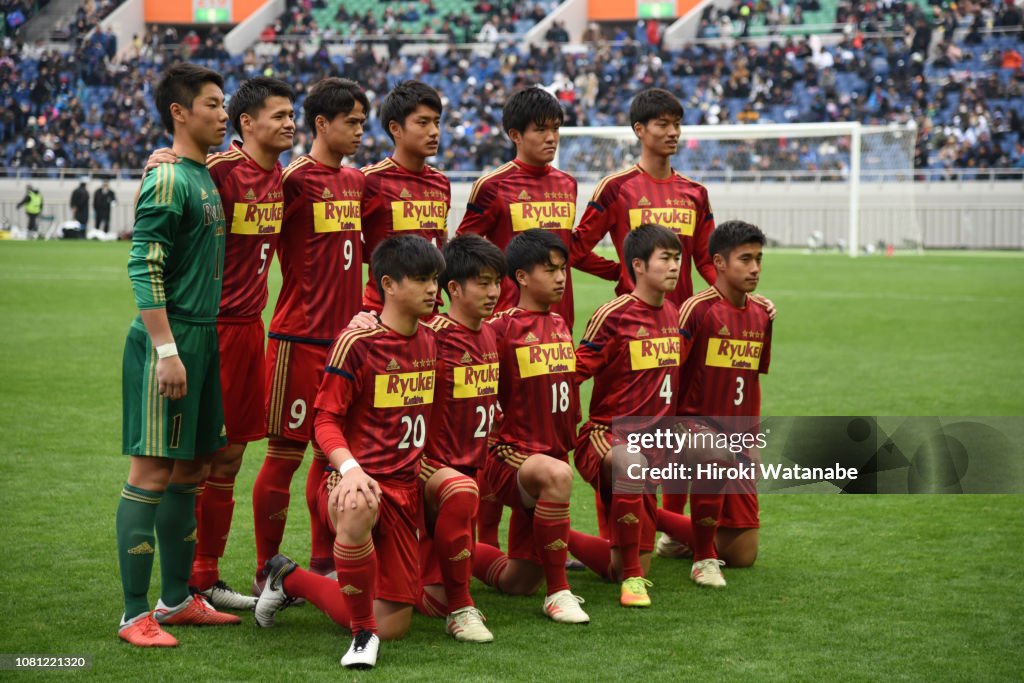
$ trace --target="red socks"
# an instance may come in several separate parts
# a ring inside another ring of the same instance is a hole
[[[334,535],[326,525],[320,523],[318,504],[319,490],[324,472],[329,463],[324,453],[314,444],[313,449],[313,458],[311,462],[306,481],[305,496],[310,517],[311,537],[311,555],[310,568],[325,569],[327,573],[333,567],[333,553]]]
[[[688,494],[684,493],[680,494],[676,493],[666,493],[662,492],[662,508],[668,511],[681,515],[683,514],[687,503]]]
[[[671,512],[665,509],[658,509],[656,512],[656,526],[657,530],[667,534],[675,540],[685,544],[692,548],[694,544],[694,533],[691,518]]]
[[[438,489],[439,510],[434,528],[433,541],[447,597],[449,613],[473,604],[469,591],[469,585],[473,567],[472,557],[473,547],[473,523],[477,511],[478,495],[476,483],[470,477],[458,476],[444,481]]]
[[[564,503],[539,500],[535,506],[533,526],[535,549],[540,559],[544,572],[547,585],[547,594],[550,595],[569,588],[565,566],[568,553],[568,540],[570,528],[569,503]]]
[[[724,503],[724,494],[715,494],[693,493],[690,498],[691,516],[693,523],[693,559],[697,561],[717,557],[714,542],[719,520]]]
[[[589,569],[604,579],[608,579],[608,571],[611,561],[611,543],[606,539],[593,536],[570,530],[569,539],[569,551]]]
[[[372,537],[360,546],[346,546],[336,542],[333,547],[337,577],[337,585],[342,593],[346,611],[350,617],[350,625],[353,635],[360,630],[376,631],[377,627],[374,614],[374,600],[377,569],[377,560]]]
[[[266,457],[255,482],[252,496],[257,555],[257,573],[264,571],[265,562],[278,553],[284,532],[290,499],[289,487],[293,476],[301,463],[306,444],[280,439],[270,439]]]
[[[482,582],[501,591],[500,582],[501,576],[509,564],[509,558],[498,548],[478,541],[473,552],[472,575]]]
[[[643,516],[644,512],[641,493],[616,493],[612,495],[608,525],[614,535],[612,544],[619,548],[622,559],[622,579],[644,576],[640,563],[640,553],[639,549]]]
[[[336,623],[346,628],[350,628],[350,616],[345,604],[344,596],[340,590],[337,581],[302,569],[296,568],[286,576],[283,582],[285,593],[290,597],[301,597],[313,604]]]
[[[446,617],[450,611],[447,605],[439,601],[421,587],[415,608],[419,612],[424,615],[430,617]]]
[[[201,494],[197,498],[197,543],[190,584],[200,590],[205,590],[213,586],[219,578],[218,559],[223,557],[232,519],[235,502],[233,498],[234,479],[210,476],[207,480]]]

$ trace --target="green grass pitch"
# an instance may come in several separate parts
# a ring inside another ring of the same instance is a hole
[[[349,636],[310,606],[285,611],[271,631],[258,629],[249,615],[237,629],[174,629],[182,647],[168,651],[142,651],[120,643],[115,632],[121,609],[113,517],[128,463],[120,453],[120,363],[124,334],[135,311],[126,275],[127,244],[0,243],[0,378],[0,549],[0,654],[90,655],[89,671],[22,675],[55,678],[237,680],[581,680],[788,679],[1020,680],[1024,520],[1013,496],[894,496],[764,495],[762,547],[755,569],[726,571],[730,586],[720,593],[697,589],[687,580],[687,562],[654,559],[653,609],[628,611],[617,606],[618,587],[581,572],[569,577],[593,619],[590,627],[560,627],[540,615],[541,596],[510,599],[476,583],[474,593],[497,639],[489,646],[460,645],[443,634],[443,622],[416,616],[408,639],[383,645],[378,669],[353,675],[337,665]],[[1014,254],[937,254],[857,259],[782,251],[767,253],[762,289],[778,306],[771,372],[763,382],[764,413],[770,415],[1024,415],[1021,352],[1024,348],[1024,259]],[[239,483],[234,527],[221,574],[237,587],[246,588],[254,568],[250,490],[266,445],[252,444]],[[308,558],[308,531],[302,491],[304,476],[297,476],[284,551],[305,564]],[[578,275],[578,332],[596,306],[611,297],[609,285]],[[575,527],[596,531],[592,492],[579,481],[572,509]]]

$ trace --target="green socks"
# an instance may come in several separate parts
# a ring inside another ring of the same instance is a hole
[[[154,524],[164,493],[142,490],[126,484],[122,490],[116,515],[116,530],[120,570],[125,603],[125,618],[129,619],[149,611],[148,594],[155,550]]]
[[[162,584],[161,591],[161,598],[168,607],[176,606],[183,602],[189,595],[188,585],[196,542],[195,499],[199,489],[198,484],[176,484],[172,483],[167,486],[162,501],[157,510],[155,522],[160,551],[160,560]]]

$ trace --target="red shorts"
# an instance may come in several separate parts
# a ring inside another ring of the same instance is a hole
[[[742,480],[734,483],[731,487],[743,491],[739,493],[730,493],[725,495],[722,513],[719,519],[719,527],[738,529],[756,529],[760,527],[759,518],[759,503],[756,488],[756,482]]]
[[[268,341],[266,365],[266,383],[269,388],[267,400],[267,434],[305,443],[314,440],[314,421],[313,416],[316,397],[321,383],[330,346],[284,340],[271,337]]]
[[[420,587],[419,542],[417,538],[421,515],[420,485],[416,482],[397,482],[377,479],[382,493],[377,519],[372,535],[378,566],[375,591],[375,598],[405,604],[416,604]],[[320,520],[335,534],[328,507],[330,491],[342,479],[335,470],[327,470],[322,478],[318,493],[318,512]]]
[[[582,478],[590,484],[598,494],[597,499],[597,514],[603,517],[607,516],[613,493],[611,482],[602,482],[602,469],[604,455],[615,445],[621,443],[607,429],[588,423],[580,430],[574,454],[574,463]],[[653,550],[656,531],[657,496],[653,494],[645,494],[641,497],[643,501],[643,512],[641,520],[640,552],[648,552]],[[609,539],[614,547],[618,545],[615,524],[606,524],[603,528],[607,529]]]
[[[266,400],[264,334],[264,326],[260,317],[249,320],[218,320],[217,326],[220,355],[220,372],[226,434],[229,443],[246,443],[263,439],[266,435]]]

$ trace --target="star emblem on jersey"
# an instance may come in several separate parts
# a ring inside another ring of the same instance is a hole
[[[396,359],[392,358],[386,367],[386,371],[391,372],[396,371],[400,369],[400,367]]]
[[[718,334],[728,336],[731,334],[727,326],[723,325],[721,329],[719,330]]]
[[[472,362],[472,358],[468,352],[468,351],[463,354],[463,355],[460,360],[460,362],[464,364],[468,364]]]
[[[561,539],[557,539],[544,546],[545,549],[553,551],[559,551],[567,549],[568,547],[567,543]]]
[[[334,197],[334,196],[329,189],[325,187],[322,192],[321,197],[324,199],[330,199]]]
[[[637,201],[637,206],[640,207],[650,206],[651,202],[645,197],[647,196],[643,196]]]
[[[343,586],[340,590],[347,595],[357,595],[362,593],[362,590],[350,584]]]
[[[244,196],[245,199],[251,201],[256,199],[256,196],[252,188],[249,188],[247,192]]]
[[[528,194],[526,190],[522,190],[518,196],[518,199],[525,201],[530,201],[531,199],[530,195]]]
[[[406,188],[402,188],[401,192],[399,193],[399,197],[402,199],[409,199],[413,196],[412,195]]]
[[[468,549],[464,549],[454,556],[448,559],[449,561],[454,562],[465,560],[471,558],[471,553]]]
[[[131,555],[135,555],[154,554],[155,551],[151,544],[144,540],[143,542],[131,548],[127,552]]]
[[[642,326],[637,328],[636,337],[641,338],[649,337],[650,333]]]
[[[524,338],[524,343],[535,343],[539,341],[535,334],[531,330]]]
[[[625,524],[629,524],[633,525],[639,523],[639,519],[632,513],[627,513],[618,519],[617,522]]]

